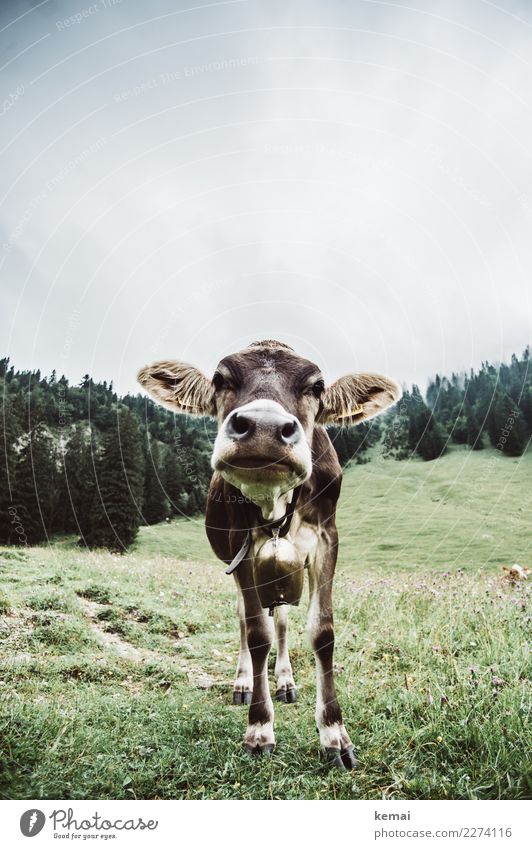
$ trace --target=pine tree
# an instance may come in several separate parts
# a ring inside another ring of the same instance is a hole
[[[518,407],[508,395],[501,395],[498,400],[497,406],[495,410],[495,420],[497,428],[495,447],[502,451],[509,456],[520,456],[526,448],[527,442],[527,437],[524,419]]]
[[[437,420],[425,403],[418,387],[414,385],[413,387],[409,412],[410,423],[409,428],[409,448],[415,450],[424,460],[433,460],[440,456],[445,451],[447,435],[444,428]]]
[[[62,531],[69,533],[79,533],[84,541],[86,535],[90,533],[92,507],[96,489],[95,466],[98,458],[97,445],[93,443],[91,429],[84,424],[79,424],[74,427],[64,451],[63,460],[61,497]]]
[[[468,438],[468,427],[467,416],[464,410],[461,410],[460,407],[455,407],[451,416],[452,438],[453,442],[457,444],[463,445],[467,444]]]
[[[85,538],[86,543],[91,547],[106,547],[113,551],[123,552],[133,543],[137,535],[141,517],[144,474],[144,457],[142,447],[142,438],[137,419],[132,412],[122,405],[117,409],[114,426],[107,432],[104,438],[101,456],[97,468],[97,491],[94,497],[91,513],[90,528]]]
[[[2,413],[0,417],[0,542],[5,543],[9,542],[14,526],[17,522],[17,518],[13,503],[13,491],[15,483],[15,474],[17,458],[15,447],[16,443],[22,432],[20,421],[9,398],[5,398]],[[4,360],[6,367],[9,360]],[[23,538],[19,541],[24,542]]]
[[[169,511],[171,515],[182,515],[185,510],[187,502],[186,494],[184,486],[184,477],[178,459],[173,451],[169,451],[164,464],[163,477],[164,487],[169,503]]]
[[[480,450],[483,448],[482,433],[481,429],[474,411],[470,404],[466,406],[466,415],[465,417],[466,421],[467,445],[475,450]]]
[[[13,504],[28,543],[34,544],[47,540],[52,530],[54,511],[56,505],[57,461],[53,439],[45,424],[38,424],[28,436],[20,453],[15,472],[15,480]],[[18,543],[17,534],[11,532],[10,542]]]
[[[159,444],[156,440],[152,439],[148,441],[145,465],[144,493],[143,498],[143,517],[145,522],[151,525],[162,521],[169,515],[169,504],[163,486],[161,477],[162,473]]]
[[[405,390],[402,397],[400,406],[392,408],[386,416],[384,423],[384,435],[382,443],[383,458],[393,458],[398,460],[407,459],[411,454],[411,450],[409,446],[409,433],[410,419],[409,414],[411,402],[411,396],[409,392]]]

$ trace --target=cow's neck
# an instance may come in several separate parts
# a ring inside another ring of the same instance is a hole
[[[254,503],[259,509],[264,520],[269,521],[274,521],[281,518],[285,513],[288,505],[292,500],[294,489],[284,492],[281,487],[265,487],[264,485],[244,484],[239,487],[243,495]]]

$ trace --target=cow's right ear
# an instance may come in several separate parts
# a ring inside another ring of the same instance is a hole
[[[149,395],[160,404],[174,411],[198,415],[211,416],[215,414],[214,387],[207,377],[194,367],[185,363],[174,361],[160,361],[143,368],[138,372],[138,380]]]

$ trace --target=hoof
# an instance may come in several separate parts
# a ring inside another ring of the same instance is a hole
[[[328,747],[321,750],[321,756],[326,767],[330,769],[337,769],[341,771],[346,771],[346,767],[342,759],[341,750],[333,747]]]
[[[350,770],[354,769],[358,767],[358,765],[355,748],[351,744],[351,746],[341,750],[341,758],[344,765],[346,769]]]
[[[332,747],[328,747],[321,750],[321,756],[325,764],[328,768],[335,769],[342,771],[349,771],[355,769],[358,765],[356,757],[356,751],[352,745],[344,749],[340,749]]]
[[[252,699],[252,692],[248,691],[233,691],[232,700],[232,705],[251,705]]]
[[[244,744],[246,750],[251,756],[263,755],[267,757],[271,756],[275,748],[275,744],[257,744],[253,746],[249,744]]]
[[[275,695],[277,700],[284,703],[289,703],[291,704],[297,701],[297,688],[290,688],[288,689],[281,689],[277,690]]]

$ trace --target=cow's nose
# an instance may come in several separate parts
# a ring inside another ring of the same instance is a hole
[[[252,418],[238,413],[234,413],[227,422],[226,430],[229,437],[236,441],[243,441],[253,435],[256,428],[256,424]]]
[[[226,421],[226,435],[234,441],[243,442],[253,437],[264,438],[281,444],[286,447],[293,447],[302,439],[302,431],[296,418],[283,412],[276,410],[256,408],[233,412]]]
[[[295,445],[300,439],[300,431],[297,425],[297,421],[295,419],[285,422],[278,430],[278,434],[281,440],[285,445],[290,446]]]

